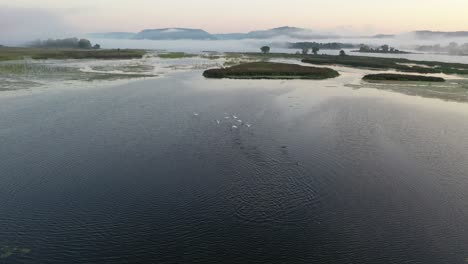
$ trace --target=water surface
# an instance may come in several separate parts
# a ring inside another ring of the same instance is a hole
[[[400,94],[378,89],[352,89],[335,80],[300,81],[204,80],[199,71],[172,74],[164,77],[92,89],[51,89],[41,93],[0,97],[0,247],[19,248],[1,259],[2,263],[428,263],[464,263],[468,253],[468,105]],[[345,74],[336,80],[348,80],[349,75]]]

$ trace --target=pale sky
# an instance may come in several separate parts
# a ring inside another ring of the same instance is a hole
[[[54,27],[69,27],[81,32],[120,31],[137,31],[147,28],[180,27],[201,28],[213,33],[230,32],[245,32],[257,29],[266,29],[281,26],[295,26],[324,31],[348,31],[360,33],[396,33],[424,29],[453,31],[468,30],[468,0],[394,0],[390,1],[368,0],[334,0],[330,1],[300,0],[277,1],[271,0],[151,0],[0,0],[0,32],[14,29],[19,23],[26,27],[35,27],[37,23],[47,26],[47,20]],[[41,15],[36,19],[35,12]]]

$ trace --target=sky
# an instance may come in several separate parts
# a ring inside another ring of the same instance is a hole
[[[204,29],[211,33],[240,32],[284,26],[294,26],[308,28],[324,32],[359,34],[398,33],[421,29],[451,31],[468,30],[468,0],[397,0],[389,1],[367,0],[335,0],[331,1],[299,0],[278,1],[268,0],[156,0],[31,0],[0,0],[0,35],[14,34],[19,35],[33,32],[37,34],[58,34],[62,32],[79,32],[83,33],[113,31],[130,31],[135,32],[148,28],[183,27]]]

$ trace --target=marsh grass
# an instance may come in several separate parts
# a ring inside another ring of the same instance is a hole
[[[173,53],[168,53],[158,54],[158,58],[159,57],[163,59],[174,59],[189,58],[196,57],[199,55],[185,53],[183,52],[171,52]]]
[[[49,82],[64,81],[108,81],[125,79],[144,78],[156,77],[156,75],[146,72],[153,70],[153,66],[149,65],[129,65],[107,66],[95,66],[99,69],[105,72],[85,72],[76,67],[70,66],[62,66],[55,64],[47,64],[35,62],[31,60],[26,60],[16,63],[0,63],[0,77],[2,77],[0,84],[0,91],[16,90],[37,87]],[[107,72],[104,71],[113,71],[118,69],[123,73]]]
[[[252,63],[247,63],[234,66],[227,68],[213,69],[207,70],[202,74],[208,78],[219,78],[242,79],[322,79],[333,78],[339,76],[338,72],[329,68],[308,67],[295,64],[278,63],[268,62],[254,62]]]
[[[120,65],[107,65],[93,66],[92,69],[96,71],[121,71],[127,73],[140,73],[149,72],[154,70],[154,66],[150,65],[143,64],[127,65],[124,64]]]
[[[370,81],[396,81],[415,82],[445,82],[444,78],[430,76],[416,75],[398,74],[383,73],[379,74],[370,74],[363,77],[363,80]]]
[[[147,52],[143,50],[127,49],[111,49],[93,50],[71,49],[51,49],[27,48],[5,47],[0,47],[0,61],[9,60],[20,60],[25,58],[45,60],[46,59],[125,59],[142,58]]]
[[[468,64],[435,62],[433,61],[414,61],[406,59],[396,58],[369,57],[359,56],[344,56],[322,55],[316,56],[308,56],[301,61],[301,62],[319,65],[339,65],[351,67],[377,69],[394,69],[401,72],[425,73],[440,73],[451,74],[468,75]]]
[[[440,99],[445,101],[468,102],[468,80],[464,79],[457,79],[444,82],[372,82],[364,82],[358,85],[345,84],[345,86],[355,89],[366,88],[370,88],[395,92],[412,96],[418,96],[428,98]]]

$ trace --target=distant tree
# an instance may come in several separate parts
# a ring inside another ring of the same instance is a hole
[[[95,44],[93,47],[93,49],[99,49],[102,47],[98,44]]]
[[[265,54],[270,52],[270,47],[268,46],[263,46],[262,48],[261,46],[261,51]]]
[[[344,50],[340,50],[339,55],[342,56],[346,56],[346,52]]]
[[[389,45],[384,45],[382,46],[381,47],[382,51],[384,52],[388,52],[389,50]]]
[[[321,49],[317,46],[316,46],[312,48],[312,51],[314,55],[317,55],[319,50]]]
[[[360,47],[359,51],[362,52],[369,52],[373,50],[368,46],[364,44],[361,44]]]
[[[448,46],[448,50],[449,54],[453,55],[457,55],[459,52],[458,48],[458,44],[455,42],[450,42]]]
[[[78,48],[83,49],[91,49],[92,47],[92,45],[90,41],[86,39],[80,39],[78,42]]]
[[[306,47],[302,48],[302,53],[303,55],[307,55],[308,54],[310,49]]]

